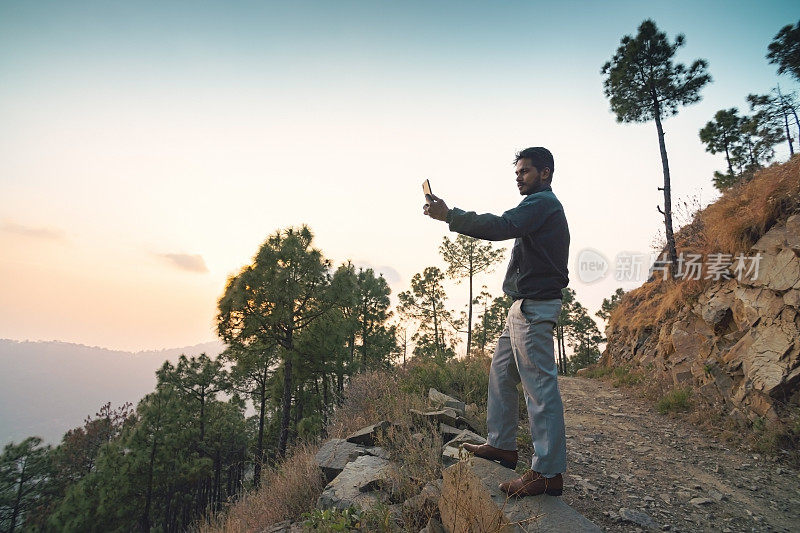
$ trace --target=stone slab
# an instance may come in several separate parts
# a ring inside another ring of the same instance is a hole
[[[442,494],[439,505],[443,526],[448,533],[479,533],[489,531],[508,533],[512,532],[573,533],[602,532],[600,528],[570,507],[559,498],[546,495],[519,498],[509,497],[498,489],[498,484],[518,476],[515,472],[490,461],[472,456],[444,470]]]

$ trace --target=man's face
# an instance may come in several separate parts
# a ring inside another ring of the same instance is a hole
[[[549,183],[551,169],[545,167],[540,173],[533,165],[529,159],[521,159],[517,162],[515,171],[518,188],[521,195],[526,195],[530,194],[544,184]]]

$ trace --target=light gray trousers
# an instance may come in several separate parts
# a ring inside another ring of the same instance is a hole
[[[557,368],[554,355],[553,330],[557,322],[561,307],[561,300],[515,300],[509,311],[505,328],[498,341],[492,360],[489,379],[487,424],[488,428],[488,444],[499,449],[513,450],[517,448],[516,438],[518,422],[518,394],[516,386],[521,381],[525,396],[534,451],[531,469],[549,477],[566,471],[566,442],[563,406],[557,381]]]

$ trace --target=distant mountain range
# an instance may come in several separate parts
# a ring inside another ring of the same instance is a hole
[[[39,436],[46,442],[57,444],[67,430],[82,425],[85,418],[96,413],[104,403],[111,402],[113,408],[130,401],[134,406],[145,395],[154,390],[156,382],[155,372],[165,360],[176,361],[180,355],[194,356],[204,353],[214,358],[226,348],[220,341],[179,348],[152,351],[126,352],[57,341],[37,342],[0,339],[0,447],[11,441],[18,442],[29,436]]]

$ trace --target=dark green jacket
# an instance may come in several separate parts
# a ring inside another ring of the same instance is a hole
[[[563,207],[548,185],[524,197],[518,206],[507,211],[500,216],[492,214],[478,214],[454,208],[448,213],[447,222],[451,231],[482,239],[496,241],[516,238],[502,290],[513,299],[553,299],[562,297],[561,289],[568,285],[568,254],[570,238],[569,231]]]

